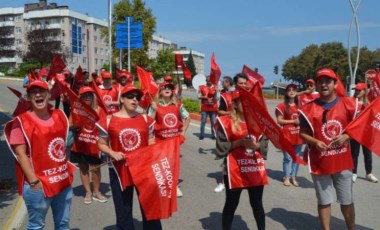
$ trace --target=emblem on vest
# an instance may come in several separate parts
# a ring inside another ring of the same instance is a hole
[[[111,102],[112,101],[112,97],[109,95],[104,95],[103,97],[103,101],[106,102]]]
[[[83,130],[89,133],[92,133],[95,129],[96,127],[94,122],[89,120],[86,120],[83,126]]]
[[[122,145],[123,149],[127,151],[132,151],[136,149],[140,146],[141,142],[141,138],[139,133],[136,129],[126,128],[127,129],[123,129],[119,134],[119,140]]]
[[[177,117],[172,113],[169,113],[165,115],[163,119],[165,126],[171,128],[176,126],[178,121]]]
[[[335,137],[341,134],[342,130],[342,124],[337,120],[328,120],[327,122],[323,124],[322,129],[322,133],[323,137],[330,141]]]
[[[58,162],[62,162],[66,159],[65,146],[65,142],[63,138],[57,137],[59,138],[54,138],[50,143],[48,148],[48,152],[49,156],[53,161]]]

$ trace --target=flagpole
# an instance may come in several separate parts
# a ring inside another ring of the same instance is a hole
[[[109,43],[109,70],[112,75],[112,0],[108,0],[109,14],[109,26],[108,31],[109,39],[108,37]]]

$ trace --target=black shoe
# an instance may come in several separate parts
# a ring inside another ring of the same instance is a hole
[[[213,135],[212,140],[216,140],[216,139]]]
[[[199,137],[199,140],[203,140],[205,138],[203,137]]]

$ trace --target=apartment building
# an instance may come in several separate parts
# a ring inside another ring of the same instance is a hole
[[[28,42],[26,39],[26,35],[29,30],[43,26],[44,28],[48,29],[53,40],[60,42],[63,50],[67,50],[72,54],[67,61],[67,68],[74,73],[79,64],[82,68],[91,72],[100,70],[104,63],[108,63],[108,54],[109,52],[106,38],[102,38],[101,34],[102,28],[108,28],[108,22],[93,17],[70,10],[68,6],[59,6],[55,3],[47,4],[47,0],[39,0],[39,3],[26,4],[22,7],[12,8],[0,8],[0,39],[6,39],[8,45],[4,47],[0,47],[0,66],[7,66],[15,68],[22,63],[22,56],[27,52]]]

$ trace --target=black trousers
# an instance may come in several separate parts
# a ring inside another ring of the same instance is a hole
[[[226,199],[225,204],[222,215],[222,220],[223,230],[230,230],[233,222],[234,214],[238,206],[241,193],[244,189],[236,189],[232,190],[229,188],[228,175],[224,176],[224,180],[226,188]],[[257,226],[258,230],[265,230],[265,214],[262,201],[264,186],[259,186],[257,187],[246,188],[247,192],[248,191],[250,203]]]
[[[116,221],[117,229],[122,230],[134,230],[133,215],[133,196],[134,186],[130,186],[126,188],[126,189],[122,191],[120,185],[117,175],[114,169],[110,167],[109,171],[110,181],[110,185],[112,193],[112,196],[114,204],[116,216]],[[140,206],[143,219],[143,230],[161,230],[162,228],[160,220],[155,220],[147,221],[145,217],[144,212]]]
[[[356,174],[357,174],[358,161],[360,150],[360,146],[362,146],[363,153],[364,157],[364,162],[366,173],[367,174],[373,173],[372,172],[372,154],[370,150],[356,141],[352,139],[350,141],[351,148],[351,152],[354,165],[353,173]]]

